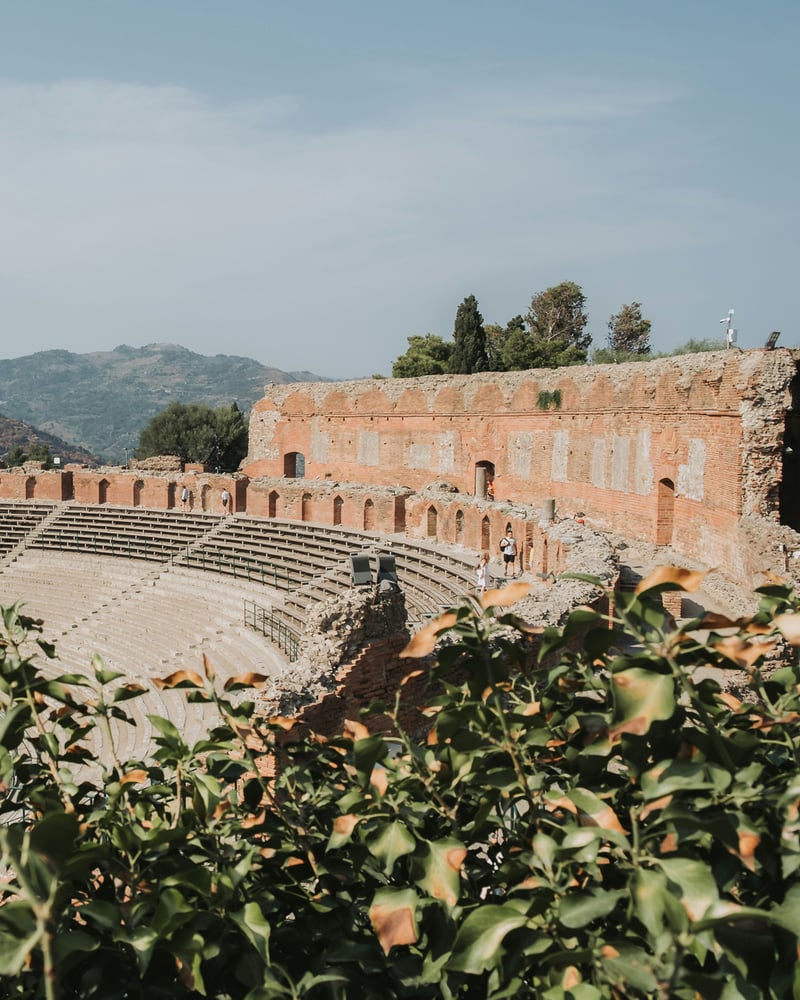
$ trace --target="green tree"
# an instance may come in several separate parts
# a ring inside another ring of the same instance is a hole
[[[253,673],[229,679],[220,693],[207,660],[204,676],[183,668],[156,683],[217,707],[220,723],[192,747],[171,720],[150,715],[156,749],[150,760],[125,760],[114,745],[143,689],[94,658],[92,676],[58,675],[41,623],[23,616],[18,606],[0,609],[0,868],[0,996],[48,1000],[193,1000],[200,996],[230,1000],[579,999],[752,998],[775,1000],[798,996],[800,927],[800,669],[795,655],[768,666],[775,644],[800,644],[798,598],[789,586],[765,586],[756,616],[733,622],[716,615],[679,628],[662,606],[662,592],[696,588],[698,574],[662,567],[632,592],[606,593],[613,620],[584,606],[535,636],[513,610],[529,585],[515,582],[422,627],[403,653],[429,677],[423,736],[415,740],[402,725],[413,719],[405,684],[393,705],[370,706],[395,727],[393,753],[384,735],[353,719],[341,734],[285,736],[292,720],[258,715],[250,689],[270,679]],[[707,675],[733,675],[747,692],[740,701]],[[274,778],[262,774],[254,747],[276,758]]]
[[[9,450],[5,459],[6,464],[9,468],[21,466],[27,459],[27,455],[21,445],[14,445]]]
[[[525,332],[525,320],[520,314],[512,318],[504,327],[497,324],[489,324],[485,325],[487,353],[490,371],[502,371],[509,369],[504,356],[506,345],[511,335],[520,331]]]
[[[248,440],[248,427],[235,401],[230,407],[221,407],[214,410],[202,404],[173,402],[166,409],[155,415],[141,433],[135,455],[138,460],[158,455],[178,455],[183,462],[204,463],[219,471],[234,471],[247,454]]]
[[[724,340],[710,339],[696,339],[690,338],[686,343],[678,346],[671,352],[665,356],[677,356],[694,353],[712,352],[726,349],[726,344]]]
[[[585,331],[588,318],[585,308],[586,300],[580,287],[575,282],[563,282],[533,296],[526,319],[534,345],[533,360],[531,367],[546,367],[551,368],[585,363],[592,336]]]
[[[642,317],[641,304],[636,302],[622,306],[619,312],[611,316],[608,322],[608,347],[613,353],[647,355],[651,353],[650,339],[651,322]]]
[[[489,370],[489,362],[486,346],[486,334],[483,324],[483,318],[478,309],[478,302],[474,295],[470,295],[458,306],[454,326],[453,347],[450,363],[450,372],[457,374],[470,374]]]
[[[406,378],[417,377],[434,374],[443,374],[448,372],[453,346],[451,342],[447,342],[437,335],[429,333],[425,335],[413,335],[407,338],[409,347],[405,354],[398,357],[392,367],[392,378]]]
[[[41,462],[45,468],[50,468],[52,464],[52,457],[49,446],[45,442],[35,441],[29,447],[27,459],[30,461]]]

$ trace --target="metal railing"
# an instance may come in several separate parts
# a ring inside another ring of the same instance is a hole
[[[299,635],[282,620],[275,615],[271,609],[263,608],[254,602],[244,600],[244,624],[258,631],[285,653],[290,662],[294,662],[298,658]]]

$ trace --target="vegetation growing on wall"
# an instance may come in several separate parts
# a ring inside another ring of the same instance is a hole
[[[210,663],[202,676],[184,670],[159,682],[219,706],[220,726],[192,748],[165,719],[152,718],[158,746],[152,761],[121,761],[109,752],[113,725],[126,725],[126,705],[141,689],[95,662],[92,682],[42,669],[34,655],[52,657],[35,624],[15,608],[3,609],[0,648],[0,780],[0,843],[5,880],[0,887],[0,984],[3,996],[123,998],[428,998],[796,997],[800,924],[800,671],[795,661],[764,676],[764,659],[780,642],[800,643],[798,597],[782,585],[764,588],[756,617],[734,623],[713,617],[693,624],[711,630],[706,643],[693,628],[678,629],[659,604],[661,590],[697,587],[701,574],[663,568],[634,594],[617,594],[613,628],[593,610],[576,610],[562,629],[531,630],[507,610],[527,588],[518,582],[440,618],[419,632],[406,651],[410,668],[432,665],[427,734],[416,740],[401,732],[392,754],[389,741],[354,719],[340,736],[291,738],[292,720],[255,718],[252,702],[234,703],[235,692],[261,680],[250,674],[216,692]],[[743,673],[742,701],[699,670],[706,666]],[[256,756],[270,748],[281,764],[274,782],[259,776]],[[90,743],[99,732],[107,748],[98,765]]]

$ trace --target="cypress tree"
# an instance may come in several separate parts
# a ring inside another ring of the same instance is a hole
[[[486,346],[486,334],[476,298],[470,294],[458,307],[455,320],[453,349],[450,362],[450,372],[468,374],[489,370],[489,364]]]

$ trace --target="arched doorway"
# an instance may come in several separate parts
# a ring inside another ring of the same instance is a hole
[[[397,496],[394,501],[394,532],[401,533],[405,532],[406,524],[406,498],[403,496]]]
[[[303,478],[305,474],[305,457],[303,453],[297,452],[291,452],[284,455],[284,476],[287,478]]]
[[[311,518],[311,505],[312,497],[310,493],[307,492],[302,494],[301,503],[301,521],[309,521]]]
[[[437,538],[438,530],[438,511],[432,504],[427,511],[427,536],[430,538]]]
[[[35,491],[36,481],[35,477],[30,477],[26,478],[25,485],[25,499],[33,499],[35,496]]]
[[[133,506],[141,506],[145,483],[141,480],[135,480],[133,487]]]
[[[489,516],[484,516],[481,523],[481,549],[491,551],[491,526]]]
[[[370,531],[374,530],[375,524],[375,514],[374,503],[372,499],[369,498],[365,501],[363,515],[363,529],[366,531]]]
[[[489,484],[494,482],[495,474],[495,468],[494,463],[487,461],[478,461],[475,466],[475,496],[479,498],[486,498],[490,495],[488,491]]]
[[[333,526],[339,526],[342,524],[342,511],[344,502],[341,496],[337,495],[334,499],[333,504]]]
[[[109,485],[109,481],[107,479],[103,478],[98,485],[98,503],[103,504],[107,503],[107,498]]]
[[[277,511],[279,495],[277,491],[273,490],[269,493],[268,500],[268,516],[274,519],[277,515]]]
[[[456,511],[455,520],[455,542],[458,544],[463,544],[464,530],[464,512],[460,509]]]
[[[206,511],[210,509],[210,498],[211,488],[209,484],[204,484],[201,488],[200,494],[201,510]]]
[[[656,545],[670,545],[672,541],[674,525],[674,507],[675,489],[673,481],[665,478],[658,482],[657,503],[656,536]]]

